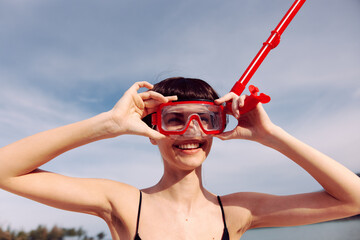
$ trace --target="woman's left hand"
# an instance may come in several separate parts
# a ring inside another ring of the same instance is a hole
[[[233,115],[238,121],[238,125],[232,130],[224,132],[216,136],[217,137],[223,140],[236,139],[244,139],[256,141],[261,142],[270,134],[275,126],[271,121],[264,109],[260,103],[252,110],[244,114],[240,114],[241,109],[244,105],[245,100],[248,96],[246,95],[238,96],[234,93],[231,92],[216,100],[215,101],[216,104],[221,104],[227,102],[232,101],[231,107],[231,111],[227,110],[227,114]]]

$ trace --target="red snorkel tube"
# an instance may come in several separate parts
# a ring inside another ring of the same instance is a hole
[[[305,2],[307,0],[296,0],[287,12],[275,29],[271,33],[270,37],[264,42],[262,47],[248,67],[240,78],[235,84],[231,90],[234,93],[239,96],[244,91],[245,87],[250,80],[269,52],[279,44],[280,42],[281,35]],[[256,107],[259,102],[266,103],[270,101],[270,97],[262,93],[258,95],[259,89],[251,84],[249,88],[251,95],[246,98],[244,106],[240,111],[241,114],[248,112]],[[227,102],[227,108],[231,110],[231,103]]]

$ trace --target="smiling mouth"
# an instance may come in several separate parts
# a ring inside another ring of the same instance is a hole
[[[176,148],[183,150],[192,150],[201,148],[203,145],[203,143],[182,143],[184,144],[175,145]]]

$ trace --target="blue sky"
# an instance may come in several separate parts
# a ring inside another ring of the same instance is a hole
[[[222,95],[226,94],[241,75],[269,35],[294,1],[237,0],[169,1],[162,0],[148,1],[106,1],[80,0],[76,1],[14,0],[0,0],[0,146],[4,146],[16,140],[40,131],[85,119],[112,108],[123,92],[135,82],[144,80],[154,83],[167,77],[176,76],[196,77],[206,80]],[[308,0],[283,35],[280,45],[270,53],[250,82],[272,97],[272,101],[264,107],[273,121],[295,136],[329,155],[356,172],[360,172],[359,150],[360,88],[360,13],[360,2],[356,0]],[[239,191],[255,191],[279,194],[287,194],[319,190],[320,186],[301,169],[278,153],[253,142],[215,140],[212,152],[204,165],[204,183],[210,190],[219,195]],[[140,188],[154,184],[161,178],[162,164],[158,151],[146,138],[134,136],[123,136],[118,138],[94,143],[67,153],[46,165],[45,169],[72,176],[109,178],[128,183]],[[81,226],[91,234],[106,231],[106,225],[95,217],[53,209],[13,195],[0,190],[0,226],[27,229],[42,224],[57,224],[64,227]]]

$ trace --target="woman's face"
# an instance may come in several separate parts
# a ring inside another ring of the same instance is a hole
[[[164,161],[165,166],[167,166],[181,170],[193,170],[201,165],[209,154],[212,145],[213,137],[204,134],[201,136],[193,137],[185,136],[167,137],[161,140],[152,140],[152,143],[158,146]]]

